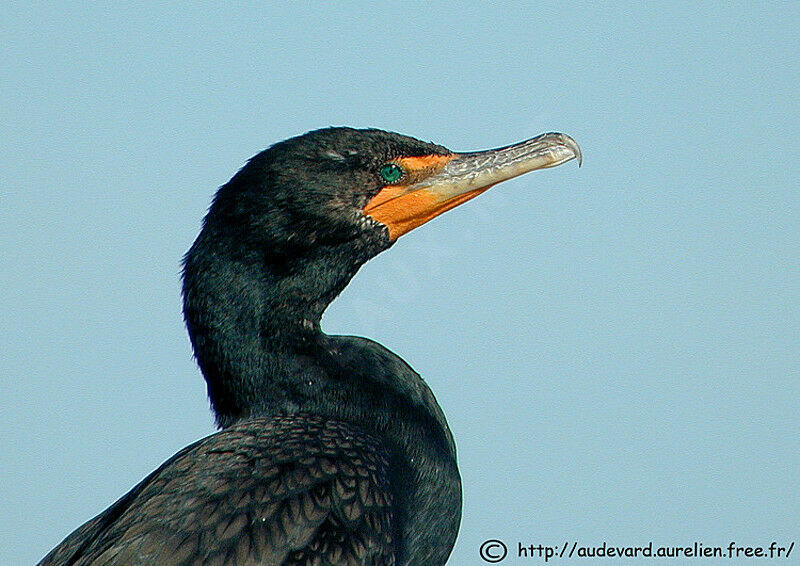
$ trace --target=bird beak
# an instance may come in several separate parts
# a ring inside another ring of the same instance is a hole
[[[477,152],[443,155],[432,155],[400,158],[394,161],[404,170],[403,182],[385,187],[367,203],[363,210],[365,214],[387,226],[390,240],[394,241],[400,236],[454,207],[475,197],[498,183],[532,171],[556,166],[576,158],[580,166],[582,158],[579,146],[571,137],[560,133],[547,133],[531,139],[505,147]]]

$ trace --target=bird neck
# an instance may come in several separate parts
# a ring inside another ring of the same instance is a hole
[[[229,426],[239,419],[258,413],[293,412],[306,396],[301,385],[319,381],[319,375],[326,372],[316,364],[321,336],[320,319],[325,309],[347,284],[368,257],[366,252],[347,242],[288,252],[254,248],[249,250],[219,234],[208,234],[205,229],[186,256],[184,268],[184,314],[196,358],[207,382],[210,400],[219,426]]]

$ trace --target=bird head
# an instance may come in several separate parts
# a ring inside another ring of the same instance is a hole
[[[506,147],[477,152],[455,153],[442,146],[382,130],[333,127],[314,131],[278,143],[257,155],[218,193],[208,221],[219,220],[219,224],[235,232],[238,243],[242,245],[251,240],[276,252],[297,253],[304,248],[348,242],[360,244],[369,257],[387,248],[402,235],[450,209],[478,195],[497,183],[533,170],[552,167],[581,156],[579,146],[565,134],[549,133]]]

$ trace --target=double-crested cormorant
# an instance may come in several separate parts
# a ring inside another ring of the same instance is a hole
[[[391,246],[399,236],[506,179],[581,157],[577,144],[565,134],[549,133],[502,149],[456,154],[440,146],[376,129],[327,128],[284,141],[254,156],[216,195],[197,239],[185,257],[183,283],[184,313],[193,348],[204,377],[220,431],[181,450],[109,508],[79,528],[42,560],[41,564],[86,564],[440,565],[446,562],[458,533],[461,511],[461,489],[454,442],[441,409],[423,379],[396,354],[363,337],[325,335],[319,327],[323,311],[367,260]]]

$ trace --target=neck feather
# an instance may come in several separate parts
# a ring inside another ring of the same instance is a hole
[[[255,251],[247,253],[218,235],[201,234],[185,258],[183,290],[185,318],[196,357],[207,383],[210,400],[220,426],[228,426],[240,418],[251,415],[255,409],[268,412],[291,411],[299,401],[296,384],[306,382],[321,370],[313,362],[312,351],[321,336],[320,319],[325,309],[347,284],[368,257],[351,243],[340,243],[331,247],[317,246],[305,253],[277,254]]]

